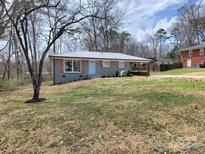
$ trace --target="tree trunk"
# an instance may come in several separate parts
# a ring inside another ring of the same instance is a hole
[[[9,49],[8,53],[7,66],[7,71],[8,79],[10,79],[11,73],[11,66],[10,68],[11,62],[11,57],[12,43],[12,31],[11,29],[10,34],[9,45],[9,47],[8,51]]]
[[[33,99],[32,97],[33,101],[37,101],[36,102],[40,100],[39,98],[40,90],[40,84],[34,85],[33,83],[33,93],[34,91],[33,95]]]
[[[15,34],[14,32],[13,36],[12,40],[13,38],[13,43],[14,45],[13,46],[15,54],[15,58],[16,70],[16,75],[18,80],[20,77],[20,65],[19,52],[16,38]]]
[[[19,69],[20,65],[19,54],[18,51],[16,57],[17,55],[16,59],[17,57],[17,69],[16,67],[17,79],[21,78],[20,77],[20,67]]]
[[[20,63],[19,68],[20,76],[23,77],[24,77],[24,73],[23,75],[24,71],[24,62],[23,51],[22,53],[21,49],[19,49],[20,51],[20,57],[19,61],[20,59],[19,65]]]
[[[5,70],[4,68],[2,79],[5,80],[7,69],[7,64],[5,64]]]

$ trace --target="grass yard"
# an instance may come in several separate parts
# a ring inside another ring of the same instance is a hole
[[[56,86],[51,86],[51,83],[44,83],[41,96],[47,98],[45,102],[38,104],[24,104],[23,102],[31,97],[32,91],[31,86],[27,85],[22,86],[16,90],[4,91],[0,92],[0,153],[99,153],[181,153],[204,153],[205,149],[205,80],[177,79],[157,79],[142,77],[133,77],[131,78],[97,79],[93,80],[77,82]]]
[[[198,76],[205,76],[205,68],[181,68],[179,69],[175,69],[167,71],[161,72],[160,73],[160,74],[165,75],[183,75]]]

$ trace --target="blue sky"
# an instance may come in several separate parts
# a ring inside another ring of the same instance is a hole
[[[122,9],[126,7],[127,8],[122,11],[127,12],[124,17],[123,22],[122,30],[128,31],[130,33],[139,41],[144,41],[146,38],[146,36],[155,33],[158,29],[163,28],[167,30],[169,30],[173,24],[176,20],[177,13],[177,9],[186,2],[188,1],[186,0],[128,0],[122,0],[119,5]]]

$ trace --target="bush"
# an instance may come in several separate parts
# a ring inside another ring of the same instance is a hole
[[[0,79],[0,92],[3,91],[15,90],[19,88],[21,86],[22,86],[26,85],[31,84],[31,79],[29,78],[22,78],[18,79],[14,78],[16,79],[9,79],[11,80],[4,79],[6,80]],[[51,81],[51,79],[49,78],[45,79],[43,79],[43,82]]]
[[[117,69],[116,73],[116,77],[119,77],[119,71]]]
[[[127,76],[130,77],[134,76],[132,72],[129,70],[127,72]]]
[[[0,91],[3,91],[14,90],[18,88],[20,86],[26,85],[31,83],[31,80],[29,79],[25,79],[21,78],[23,79],[14,79],[6,80],[0,79]]]

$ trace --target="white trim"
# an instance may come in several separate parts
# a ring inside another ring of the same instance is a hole
[[[69,59],[63,59],[63,67],[64,71],[63,71],[65,74],[72,73],[72,74],[79,73],[79,74],[82,73],[81,70],[81,60]],[[68,61],[70,61],[68,60],[72,61],[72,71],[65,71],[65,62]],[[80,61],[80,71],[79,72],[77,71],[74,72],[74,61]]]
[[[190,68],[192,67],[192,59],[190,58],[188,59],[187,60],[187,67]]]
[[[79,61],[84,59],[79,59],[79,58],[67,58],[67,57],[63,58],[63,57],[59,57],[59,58],[57,58],[57,59],[64,59],[64,60],[79,60]],[[55,59],[56,59],[56,58]]]

